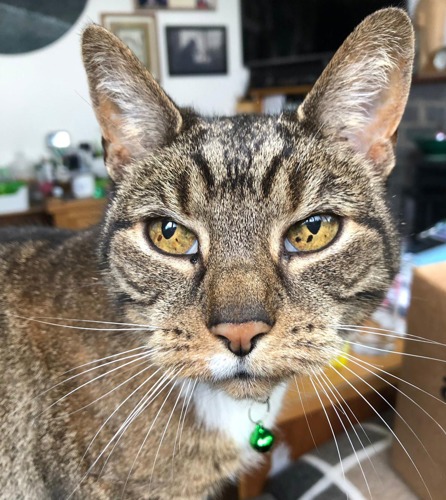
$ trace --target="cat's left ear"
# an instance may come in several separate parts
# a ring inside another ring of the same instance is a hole
[[[395,163],[393,147],[396,140],[396,131],[404,111],[410,87],[414,52],[414,38],[412,25],[406,13],[400,9],[390,8],[378,11],[366,18],[346,40],[337,52],[298,110],[298,119],[313,130],[322,133],[325,138],[345,143],[355,152],[363,155],[374,164],[376,172],[383,177],[387,177]]]
[[[179,132],[182,126],[182,116],[178,109],[138,59],[122,41],[99,25],[90,25],[84,30],[82,38],[82,52],[84,64],[87,73],[91,97],[96,115],[102,130],[106,166],[111,177],[117,182],[122,177],[128,164],[144,157],[154,150],[170,142]]]

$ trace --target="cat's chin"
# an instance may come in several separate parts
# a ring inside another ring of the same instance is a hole
[[[256,378],[234,378],[226,379],[213,383],[216,387],[235,399],[252,399],[261,402],[267,400],[276,386],[283,381],[278,379],[266,378]]]

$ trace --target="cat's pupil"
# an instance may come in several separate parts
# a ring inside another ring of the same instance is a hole
[[[161,231],[162,229],[162,234],[165,239],[170,239],[175,233],[177,228],[177,224],[175,222],[171,221],[163,221],[162,224]]]
[[[315,235],[319,232],[322,222],[321,218],[319,217],[311,217],[305,224],[308,230],[314,235]]]

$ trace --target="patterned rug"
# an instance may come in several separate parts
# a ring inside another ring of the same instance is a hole
[[[276,463],[273,456],[273,469],[282,469],[269,478],[264,494],[254,500],[366,500],[370,498],[382,500],[415,500],[419,497],[414,495],[393,470],[389,462],[389,453],[392,440],[390,432],[383,424],[372,421],[353,427],[349,432],[337,436],[337,443],[333,440],[303,456],[297,461],[286,466],[278,464],[281,460],[276,458]]]

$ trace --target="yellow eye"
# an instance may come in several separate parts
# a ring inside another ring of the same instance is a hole
[[[335,239],[340,227],[340,221],[338,217],[331,215],[313,215],[306,219],[291,226],[286,235],[285,242],[285,249],[289,252],[310,252],[320,250],[329,245]]]
[[[150,239],[155,246],[164,252],[169,254],[178,255],[194,254],[198,252],[198,241],[194,233],[182,225],[170,219],[156,219],[149,222],[147,226],[147,232]]]

